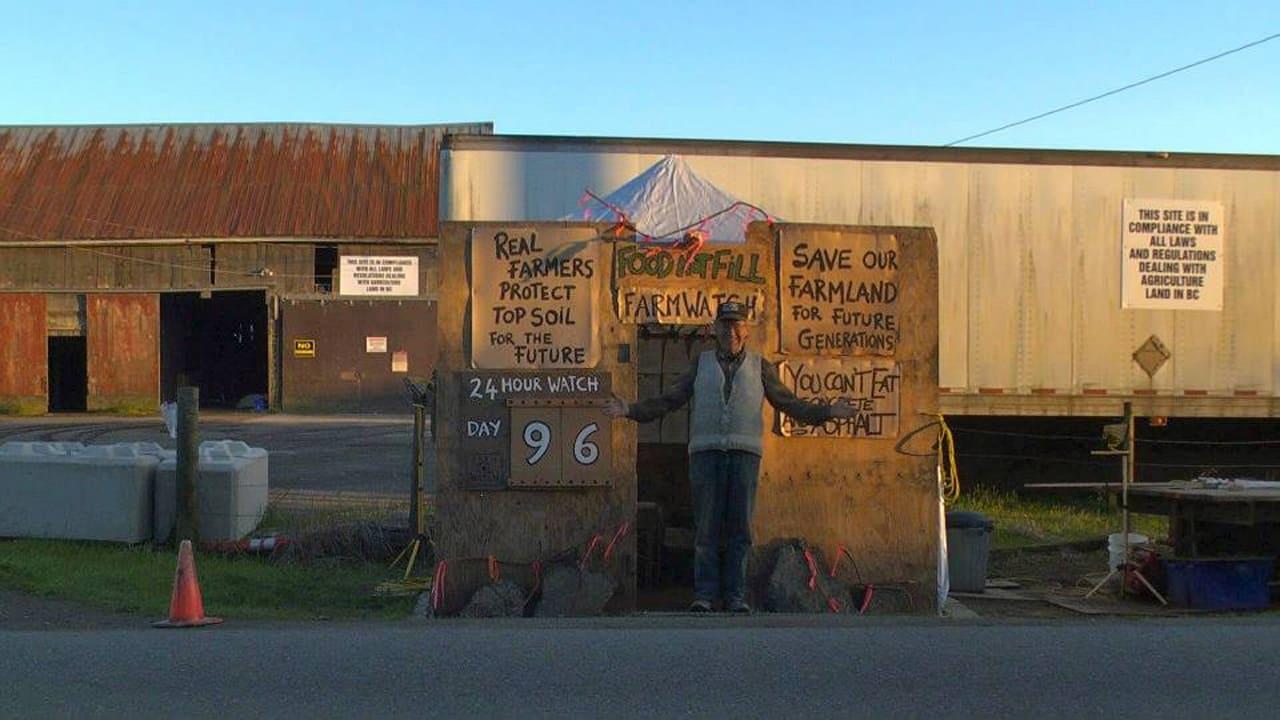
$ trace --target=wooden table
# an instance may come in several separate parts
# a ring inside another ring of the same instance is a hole
[[[1202,522],[1256,528],[1263,525],[1280,524],[1280,489],[1246,489],[1234,490],[1179,487],[1171,484],[1130,485],[1128,492],[1129,511],[1138,513],[1162,515],[1170,517],[1170,531],[1177,554],[1186,557],[1198,557],[1197,523]]]

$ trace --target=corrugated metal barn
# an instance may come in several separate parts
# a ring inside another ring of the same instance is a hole
[[[31,127],[0,128],[0,411],[24,413],[88,410],[151,412],[183,383],[197,385],[206,408],[263,404],[285,411],[404,411],[403,376],[429,374],[434,361],[439,149],[446,135],[490,133],[491,123],[414,126],[255,124]]]

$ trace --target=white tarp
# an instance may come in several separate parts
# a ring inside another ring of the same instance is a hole
[[[771,219],[765,211],[730,195],[695,173],[681,157],[667,155],[640,174],[606,196],[593,195],[591,189],[582,200],[582,212],[562,219],[598,222],[622,222],[631,225],[644,241],[669,243],[681,241],[687,231],[700,230],[705,242],[741,243],[745,241],[745,231],[750,222]]]

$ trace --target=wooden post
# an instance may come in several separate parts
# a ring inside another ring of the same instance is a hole
[[[1126,427],[1126,454],[1124,458],[1124,471],[1122,475],[1122,508],[1123,558],[1123,576],[1120,593],[1121,599],[1126,594],[1130,575],[1129,548],[1130,520],[1128,502],[1128,487],[1133,482],[1136,467],[1135,458],[1135,422],[1131,403],[1127,401],[1123,404]]]
[[[177,451],[176,486],[177,508],[175,528],[175,543],[190,539],[193,544],[198,544],[199,538],[197,492],[198,464],[199,456],[198,421],[199,390],[195,387],[180,387],[177,396]]]
[[[422,500],[425,443],[424,442],[426,407],[416,399],[413,405],[414,415],[413,466],[411,470],[411,500],[409,522],[417,537],[423,535],[424,530],[420,515]]]

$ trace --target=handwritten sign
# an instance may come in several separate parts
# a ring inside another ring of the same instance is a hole
[[[418,296],[418,260],[417,256],[341,256],[340,263],[339,290],[341,295],[368,296]]]
[[[587,427],[565,429],[561,411],[564,405],[577,401],[603,401],[611,396],[610,374],[604,372],[551,370],[534,372],[501,372],[489,371],[465,372],[458,375],[460,396],[458,420],[459,442],[458,450],[463,486],[475,490],[505,489],[513,476],[516,483],[556,485],[548,471],[554,460],[558,472],[566,468],[573,478],[582,463],[558,461],[564,451],[565,432],[574,432],[566,439],[571,453],[576,437]],[[559,404],[542,408],[521,408],[520,436],[513,436],[513,408],[509,407],[510,400],[550,400]],[[588,442],[600,445],[611,443],[609,430],[600,425],[601,434],[587,433],[580,442],[580,449]],[[526,464],[516,476],[512,460],[513,443],[524,443]],[[556,451],[544,466],[539,456],[533,464],[526,461],[544,440],[548,445],[545,452]],[[547,437],[543,438],[535,427],[525,443],[524,426],[533,421],[542,421],[547,427]],[[597,483],[580,481],[584,485]]]
[[[615,308],[623,323],[706,324],[713,322],[719,303],[732,300],[743,303],[748,309],[748,322],[756,322],[765,310],[766,279],[772,272],[772,250],[764,242],[729,245],[708,245],[693,255],[630,243],[616,243],[614,253]]]
[[[765,304],[763,289],[754,290],[746,294],[732,290],[713,286],[703,288],[620,286],[616,293],[617,314],[626,323],[684,324],[695,325],[714,322],[716,310],[721,302],[732,301],[743,304],[747,310],[748,322],[757,322]]]
[[[537,231],[527,228],[512,227],[495,229],[473,229],[470,253],[471,265],[472,367],[486,369],[537,369],[593,367],[598,363],[600,352],[599,330],[594,311],[602,270],[600,243],[590,241],[596,236],[592,228],[547,228]]]
[[[892,355],[896,352],[901,332],[899,324],[898,243],[895,236],[888,234],[860,234],[812,229],[788,228],[781,233],[779,269],[781,352],[813,356]]]
[[[1224,281],[1224,219],[1223,204],[1219,202],[1151,199],[1125,199],[1123,205],[1122,308],[1130,309],[1222,310]]]
[[[854,406],[854,417],[833,419],[816,426],[802,425],[782,413],[778,413],[778,432],[784,437],[895,438],[899,431],[901,373],[898,365],[892,360],[877,358],[813,358],[804,360],[786,360],[778,365],[781,381],[802,399],[830,404],[839,399],[845,399]]]

